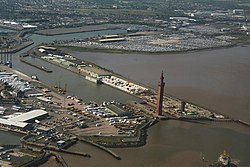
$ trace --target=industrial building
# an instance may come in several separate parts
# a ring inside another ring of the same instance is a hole
[[[41,127],[37,127],[37,132],[40,132],[42,134],[48,134],[52,129],[53,128],[49,128],[44,126],[39,126]]]
[[[9,120],[8,119],[4,119],[0,118],[0,126],[1,126],[13,129],[25,130],[30,128],[31,125],[28,123],[21,122]]]
[[[39,46],[39,49],[49,50],[54,51],[57,49],[55,47],[43,46]]]
[[[46,118],[48,116],[48,112],[47,112],[43,110],[34,110],[30,111],[26,113],[24,113],[20,115],[7,119],[11,121],[24,122],[31,123],[35,121],[36,120],[40,120]]]
[[[118,42],[127,40],[124,38],[108,38],[106,39],[100,39],[99,42],[102,43],[113,42]]]
[[[109,110],[109,112],[116,114],[114,115],[116,116],[129,116],[132,114],[130,112],[123,109],[121,105],[120,107],[118,104],[110,104],[105,107]]]

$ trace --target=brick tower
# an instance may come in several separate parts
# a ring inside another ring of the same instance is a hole
[[[164,80],[163,73],[162,71],[160,79],[158,83],[158,93],[157,100],[157,104],[155,112],[159,115],[162,115],[162,110],[163,104],[162,106],[163,101],[163,97],[164,89],[165,84],[163,80]]]

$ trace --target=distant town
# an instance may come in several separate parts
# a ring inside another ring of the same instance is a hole
[[[91,50],[96,49],[140,52],[169,52],[194,50],[230,46],[242,43],[249,43],[249,13],[247,1],[234,1],[229,4],[223,1],[219,6],[214,2],[206,1],[199,3],[188,1],[170,1],[167,3],[161,2],[153,4],[145,2],[141,4],[137,7],[138,3],[133,1],[128,1],[114,2],[110,1],[103,3],[96,1],[66,1],[56,0],[52,1],[48,0],[40,1],[20,1],[12,2],[1,0],[4,7],[1,11],[0,26],[3,27],[21,31],[24,33],[34,33],[46,35],[54,35],[80,32],[93,31],[112,29],[124,29],[128,32],[124,34],[115,34],[108,39],[80,39],[69,41],[62,41],[59,45],[70,46]],[[12,34],[5,34],[4,41],[6,47],[9,48],[15,43],[11,39]]]
[[[153,89],[86,60],[78,58],[66,51],[71,50],[101,52],[136,52],[152,54],[170,52],[180,52],[250,44],[249,31],[250,23],[249,2],[245,0],[228,2],[222,0],[218,5],[217,1],[158,1],[154,2],[144,1],[103,1],[51,0],[0,0],[1,7],[0,16],[0,39],[0,130],[21,134],[21,145],[1,145],[0,150],[0,165],[7,166],[38,166],[44,164],[53,156],[61,166],[68,166],[59,153],[63,153],[91,159],[91,154],[85,152],[67,150],[78,142],[83,142],[103,150],[119,161],[123,158],[110,148],[136,147],[144,146],[147,142],[147,129],[162,120],[233,122],[248,127],[249,123],[231,118],[226,115],[221,114],[184,100],[164,95],[164,88],[165,84],[164,73],[159,73],[159,81],[155,81],[158,90]],[[132,100],[124,103],[115,100],[98,103],[94,101],[85,101],[81,98],[67,92],[67,85],[59,82],[54,85],[49,85],[39,80],[39,77],[35,75],[29,76],[17,70],[13,65],[13,54],[18,52],[34,44],[29,35],[33,34],[51,36],[84,32],[102,31],[103,30],[122,30],[122,33],[103,35],[97,35],[86,38],[76,38],[68,40],[56,40],[52,42],[40,44],[19,55],[18,59],[27,66],[31,66],[46,73],[54,73],[52,69],[30,60],[36,59],[61,68],[76,74],[92,83],[99,85],[103,84],[131,95],[141,100],[137,101]],[[214,166],[225,166],[238,164],[231,161],[228,153],[224,152]]]

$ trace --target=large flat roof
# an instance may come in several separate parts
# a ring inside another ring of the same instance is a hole
[[[4,119],[0,118],[0,124],[3,124],[9,126],[13,126],[23,128],[27,126],[29,124],[27,123],[14,121],[6,119]]]
[[[125,41],[127,39],[123,38],[109,38],[105,39],[100,39],[99,42],[113,42],[117,41],[117,42],[121,41]]]
[[[7,119],[13,121],[18,121],[23,122],[28,121],[35,118],[48,114],[49,113],[43,110],[33,110],[31,111],[30,111],[26,113],[24,113],[18,116],[11,118]]]
[[[47,50],[56,50],[56,48],[55,47],[45,46],[40,46],[37,48],[41,48]]]

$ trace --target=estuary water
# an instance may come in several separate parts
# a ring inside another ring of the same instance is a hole
[[[166,85],[165,88],[165,94],[171,95],[185,100],[226,115],[233,118],[250,122],[250,45],[244,47],[240,46],[229,48],[223,48],[211,50],[205,50],[192,52],[164,54],[119,54],[97,53],[74,53],[78,57],[95,63],[101,66],[114,71],[133,80],[140,82],[153,88],[157,88],[157,82],[159,79],[161,71],[164,71]]]
[[[236,47],[175,54],[163,54],[159,55],[141,54],[117,54],[95,53],[74,53],[79,57],[93,62],[123,75],[131,79],[149,86],[155,88],[161,72],[163,69],[165,76],[166,87],[165,93],[175,96],[227,115],[235,118],[244,120],[249,122],[250,118],[249,111],[250,92],[249,79],[250,69],[249,46],[243,47]],[[219,155],[224,149],[228,150],[232,158],[240,161],[240,167],[250,167],[250,129],[241,125],[232,123],[202,122],[198,123],[175,121],[162,121],[149,129],[147,144],[138,148],[112,149],[116,152],[123,158],[119,161],[102,151],[91,146],[80,143],[69,149],[90,153],[93,157],[89,159],[74,156],[62,155],[70,167],[87,166],[95,167],[108,165],[112,167],[121,166],[127,166],[136,167],[140,166],[151,167],[166,166],[177,167],[181,166],[186,167],[199,167],[216,161]],[[113,34],[123,30],[88,32],[73,34],[53,36],[49,37],[37,35],[31,36],[35,44],[14,55],[13,68],[18,70],[28,75],[37,75],[40,80],[50,85],[56,85],[59,81],[62,85],[67,84],[69,94],[78,96],[82,98],[86,101],[92,101],[101,102],[115,99],[124,102],[128,100],[138,100],[135,97],[104,85],[96,85],[84,79],[77,74],[72,73],[38,59],[32,59],[30,60],[43,65],[49,69],[53,70],[53,73],[47,73],[30,66],[21,62],[18,56],[25,51],[43,42],[50,42],[54,40],[64,40],[81,37],[87,37],[99,34]],[[18,142],[15,135],[5,132],[0,132],[1,137],[0,144],[6,144],[8,138],[14,138],[13,142]],[[203,156],[205,157],[204,165],[201,160]]]

